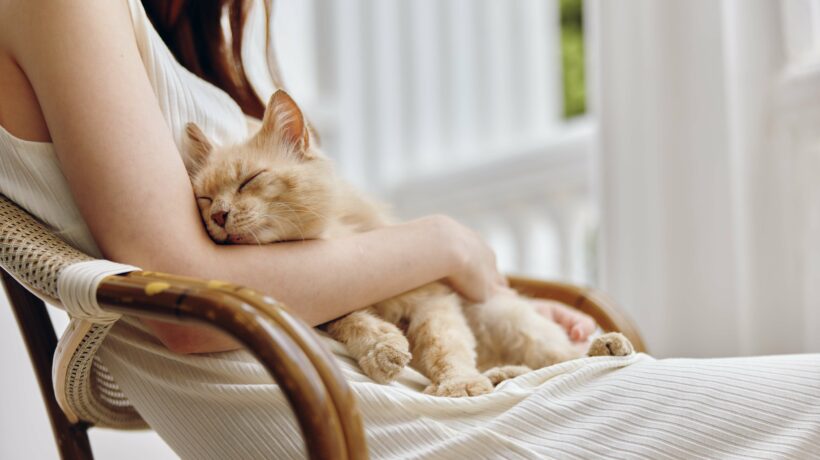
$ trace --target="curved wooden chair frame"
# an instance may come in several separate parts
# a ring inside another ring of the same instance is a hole
[[[230,334],[246,346],[266,368],[285,393],[301,427],[309,459],[367,459],[367,449],[362,421],[354,396],[328,351],[320,344],[314,332],[274,300],[246,288],[224,283],[150,272],[134,272],[105,278],[97,293],[98,302],[110,311],[141,317],[150,317],[167,321],[204,323]],[[3,280],[31,356],[62,458],[73,459],[93,458],[86,433],[88,424],[69,424],[55,400],[51,384],[51,361],[57,341],[43,302],[3,271]],[[594,290],[569,284],[511,277],[510,282],[514,288],[529,296],[559,301],[591,315],[605,331],[621,331],[631,340],[637,351],[646,351],[645,346],[633,323],[616,305]]]

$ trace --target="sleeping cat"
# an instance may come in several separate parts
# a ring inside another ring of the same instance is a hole
[[[345,344],[364,372],[375,381],[385,384],[393,380],[409,363],[432,381],[425,393],[443,396],[469,396],[487,393],[499,382],[530,370],[582,356],[561,327],[538,313],[526,299],[512,292],[497,296],[484,303],[469,305],[444,283],[434,282],[327,323],[323,327],[333,338]],[[213,146],[201,130],[194,124],[187,125],[186,163],[204,222],[211,237],[218,243],[259,244],[319,238],[330,239],[387,225],[392,221],[383,207],[336,176],[329,160],[311,145],[310,132],[299,108],[285,92],[277,91],[269,101],[259,132],[243,144],[221,147]],[[632,352],[631,344],[621,334],[611,333],[596,338],[589,349],[592,355],[624,355]]]

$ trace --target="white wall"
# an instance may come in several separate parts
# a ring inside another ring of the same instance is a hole
[[[59,458],[47,415],[26,349],[5,294],[0,294],[0,372],[0,460],[42,460]],[[159,460],[177,458],[159,437],[151,431],[126,432],[98,429],[91,429],[90,436],[93,451],[96,459],[139,460],[149,458]],[[55,309],[57,315],[63,314]]]

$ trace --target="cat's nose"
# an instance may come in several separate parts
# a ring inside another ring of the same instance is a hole
[[[224,228],[229,212],[230,211],[226,211],[221,210],[215,211],[210,216],[213,221],[219,226]]]

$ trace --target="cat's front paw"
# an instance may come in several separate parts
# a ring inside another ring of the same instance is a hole
[[[486,376],[478,374],[466,377],[459,377],[442,381],[436,384],[432,384],[425,389],[424,393],[436,396],[453,397],[459,397],[476,396],[489,393],[493,390],[493,384]]]
[[[597,337],[592,342],[588,352],[588,356],[626,356],[634,353],[634,349],[631,343],[625,336],[620,333],[614,332],[610,332]]]
[[[494,387],[503,381],[508,380],[532,371],[532,369],[526,366],[510,365],[500,366],[492,368],[484,372],[483,375],[489,379]]]
[[[395,380],[403,369],[410,361],[412,357],[407,340],[402,335],[400,340],[393,340],[376,344],[369,352],[359,360],[359,364],[365,374],[378,383],[389,383]]]

